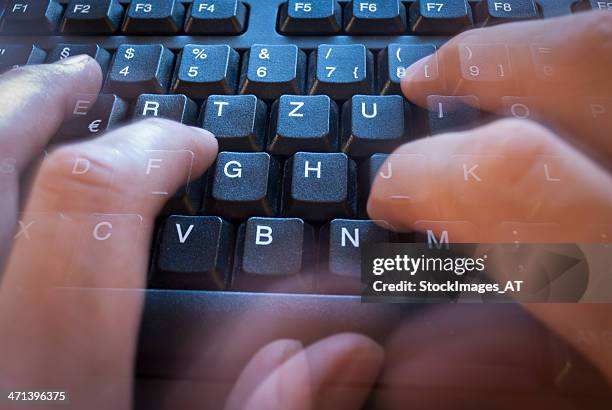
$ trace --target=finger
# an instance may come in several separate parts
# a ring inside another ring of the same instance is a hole
[[[216,141],[210,133],[166,120],[147,120],[117,130],[95,140],[64,146],[52,152],[41,166],[22,220],[31,225],[28,234],[19,233],[2,285],[0,299],[0,349],[7,357],[0,372],[1,385],[22,386],[29,383],[59,388],[74,385],[71,403],[78,408],[98,406],[106,409],[112,403],[125,408],[129,405],[132,368],[142,297],[140,292],[68,291],[60,292],[51,288],[58,285],[91,288],[144,288],[149,247],[155,216],[170,195],[191,177],[196,178],[213,162],[217,149]],[[24,370],[23,360],[28,360],[30,370]],[[25,328],[18,323],[29,323]]]
[[[365,336],[354,334],[339,334],[319,341],[288,359],[261,382],[244,406],[250,409],[283,409],[287,408],[298,409],[333,409],[340,408],[353,409],[361,408],[380,370],[383,358],[383,350],[379,345]]]
[[[449,134],[416,141],[402,146],[389,157],[374,182],[368,205],[369,216],[375,220],[385,220],[392,226],[402,231],[429,230],[439,233],[446,228],[434,221],[462,221],[448,231],[456,242],[491,242],[511,243],[521,239],[547,242],[578,241],[592,241],[597,238],[588,237],[591,227],[612,225],[612,177],[599,167],[546,129],[531,122],[515,120],[503,120],[468,132]],[[516,230],[521,235],[515,238]]]

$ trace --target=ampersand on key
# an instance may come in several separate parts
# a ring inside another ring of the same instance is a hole
[[[267,48],[262,48],[264,49],[261,49],[258,57],[260,58],[258,59],[264,59],[268,60],[270,59],[269,52]]]

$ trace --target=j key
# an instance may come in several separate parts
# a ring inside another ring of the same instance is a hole
[[[369,196],[372,185],[375,179],[379,174],[384,178],[390,178],[392,175],[392,170],[387,167],[382,168],[388,156],[387,154],[383,154],[377,153],[368,158],[360,164],[359,169],[358,187],[360,196],[360,213],[365,216],[367,213],[367,200]]]
[[[265,152],[251,153],[221,152],[217,158],[211,196],[211,208],[214,213],[231,219],[242,219],[252,216],[275,216],[277,212],[280,186],[279,182],[281,175],[280,163]]]
[[[213,94],[235,94],[238,76],[239,54],[227,45],[221,45],[203,46],[190,44],[184,47],[180,55],[178,64],[173,83],[172,92],[177,93],[182,93],[196,99],[203,99]]]
[[[418,0],[409,8],[409,14],[410,26],[413,32],[418,33],[443,34],[454,34],[473,25],[473,21],[471,8],[467,0]]]
[[[61,31],[64,33],[89,34],[110,34],[116,32],[120,26],[123,13],[123,8],[118,0],[71,0],[68,4],[61,25]]]
[[[316,221],[326,220],[336,217],[350,217],[356,213],[356,164],[343,153],[314,153],[298,152],[285,163],[285,177],[284,200],[286,216],[299,216],[305,219]]]
[[[253,217],[240,226],[238,233],[232,284],[231,289],[236,290],[258,290],[296,292],[311,292],[314,286],[312,274],[314,267],[314,229],[302,220],[295,218],[265,218]]]
[[[143,94],[138,97],[135,104],[132,118],[137,120],[149,117],[158,117],[172,120],[189,125],[195,125],[197,114],[197,106],[194,101],[183,95],[169,95]]]
[[[0,45],[0,73],[18,66],[43,63],[46,56],[46,52],[36,46],[28,45],[29,46],[21,45]]]
[[[247,10],[242,1],[236,0],[194,0],[189,10],[185,26],[185,32],[192,34],[239,34],[244,30],[246,23]]]
[[[299,0],[290,0],[281,6],[279,24],[279,31],[286,34],[331,34],[338,33],[341,29],[341,8],[337,0],[313,0],[306,2]]]
[[[169,85],[174,57],[171,51],[162,45],[128,45],[120,45],[115,54],[109,73],[106,85],[108,92],[114,93],[127,98],[134,98],[143,93],[150,93],[161,94],[166,93]]]
[[[87,54],[96,60],[102,69],[103,73],[105,73],[110,60],[110,53],[104,49],[95,44],[68,44],[60,43],[51,50],[48,55],[46,61],[47,63],[51,63],[81,54]]]
[[[435,53],[436,49],[434,45],[413,45],[391,44],[379,54],[378,61],[378,83],[381,89],[381,94],[385,95],[390,94],[401,94],[401,80],[405,75],[406,69],[419,60],[427,56]],[[424,77],[433,80],[438,79],[438,67],[435,60],[428,64],[424,68]]]
[[[308,86],[309,94],[327,94],[330,98],[343,100],[348,99],[355,94],[372,94],[373,54],[362,45],[318,45],[317,51],[311,55],[309,70],[309,82]]]
[[[294,96],[284,95],[273,105],[270,137],[267,150],[276,155],[291,155],[299,151],[324,152],[332,152],[337,150],[338,144],[338,106],[327,96]]]
[[[1,30],[5,33],[25,33],[29,34],[36,33],[49,33],[54,31],[58,24],[63,12],[62,6],[54,0],[9,0],[6,5],[1,25]]]
[[[233,228],[229,223],[218,217],[208,216],[171,216],[162,223],[159,235],[159,246],[157,250],[152,281],[154,287],[173,287],[189,289],[225,289],[229,284],[234,238]]]
[[[128,105],[123,99],[111,94],[101,94],[99,95],[78,95],[69,120],[63,124],[58,133],[57,140],[62,141],[77,138],[93,137],[119,125],[125,119],[128,109]]]
[[[178,33],[182,28],[185,12],[185,8],[181,2],[177,0],[135,0],[130,3],[122,27],[123,32],[133,34],[162,33]]]
[[[538,11],[534,0],[485,0],[477,3],[475,10],[475,17],[480,24],[487,26],[502,23],[532,19],[538,19]]]
[[[345,31],[352,34],[401,34],[407,31],[405,6],[399,0],[353,0],[346,6],[344,17]]]
[[[479,107],[478,99],[473,96],[439,96],[433,95],[427,97],[428,116],[428,124],[430,135],[434,135],[439,133],[459,130],[477,126],[481,121],[481,113]]]
[[[389,96],[374,96],[356,95],[344,104],[342,116],[343,120],[343,134],[341,144],[341,150],[351,156],[367,156],[377,152],[390,152],[400,145],[407,136],[410,125],[409,107],[402,96],[395,95]]]
[[[264,99],[275,99],[284,94],[304,94],[306,63],[306,55],[294,45],[255,45],[245,54],[245,60],[249,63],[244,65],[241,77],[240,93],[245,94],[255,94]]]
[[[213,95],[208,98],[204,109],[203,120],[203,128],[208,130],[214,134],[218,140],[220,151],[262,151],[264,147],[265,128],[267,116],[267,108],[266,104],[253,95],[230,96],[218,95]]]

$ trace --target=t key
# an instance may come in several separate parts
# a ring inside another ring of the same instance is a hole
[[[240,0],[193,0],[185,25],[185,32],[192,34],[239,34],[244,30],[246,23],[247,10],[245,5]]]
[[[241,153],[221,152],[218,156],[216,164],[212,190],[212,212],[229,218],[242,219],[251,216],[275,216],[277,211],[280,187],[279,181],[281,176],[280,164],[266,153],[261,152],[255,153]]]
[[[105,73],[110,60],[110,53],[96,44],[68,44],[60,43],[53,48],[48,55],[46,61],[47,63],[51,63],[65,59],[74,56],[82,54],[88,55],[96,60],[102,69],[102,72]]]
[[[346,6],[344,17],[346,32],[357,34],[401,34],[405,32],[407,28],[405,7],[400,0],[353,0]]]
[[[294,45],[255,45],[245,54],[245,60],[249,62],[243,66],[240,89],[241,94],[255,94],[263,99],[274,99],[283,94],[304,94],[306,63],[306,55]]]
[[[195,124],[197,113],[197,106],[194,101],[183,95],[166,95],[144,94],[139,96],[136,101],[132,118],[136,120],[151,117],[155,117],[164,118],[190,125]]]
[[[120,26],[123,13],[123,8],[118,0],[71,0],[66,9],[61,25],[61,31],[65,33],[90,34],[110,34],[116,32]]]
[[[267,108],[266,104],[253,95],[232,96],[212,95],[207,100],[203,114],[203,128],[208,130],[215,135],[219,143],[219,151],[261,151],[264,147],[265,128],[267,116]]]
[[[273,111],[270,129],[270,138],[267,149],[271,153],[278,155],[291,155],[298,151],[332,152],[337,150],[338,142],[338,106],[327,96],[295,96],[283,95],[273,106]]]
[[[9,0],[4,9],[4,15],[1,22],[0,29],[6,33],[10,32],[31,34],[34,33],[49,33],[54,31],[58,24],[63,12],[62,6],[56,0]]]
[[[0,73],[19,66],[34,64],[39,64],[44,62],[46,55],[45,51],[36,46],[28,45],[0,45]]]
[[[182,29],[183,21],[185,13],[185,8],[181,2],[176,0],[134,0],[130,4],[122,26],[122,30],[127,33],[145,34],[148,33],[176,33]]]
[[[410,6],[409,13],[410,26],[413,32],[417,33],[440,34],[454,34],[473,25],[473,21],[471,8],[467,0],[418,0]]]
[[[328,45],[324,44],[318,46],[317,51],[311,55],[309,70],[310,74],[308,86],[309,94],[326,94],[331,98],[345,100],[356,94],[372,94],[373,54],[362,45]]]
[[[436,49],[434,45],[408,45],[392,43],[380,53],[378,59],[378,83],[381,89],[381,94],[401,94],[401,80],[405,75],[407,68],[419,60],[427,56],[435,53]],[[424,77],[429,80],[434,80],[438,79],[438,69],[437,60],[434,56],[434,61],[424,66]]]
[[[107,91],[129,98],[134,98],[140,94],[147,93],[163,94],[167,92],[170,80],[174,56],[170,50],[161,45],[132,45],[126,44],[119,47],[114,57],[107,80],[106,87]]]
[[[285,163],[285,176],[284,199],[286,216],[299,216],[309,220],[317,221],[330,219],[334,217],[350,217],[356,213],[356,164],[343,153],[314,153],[298,152]]]

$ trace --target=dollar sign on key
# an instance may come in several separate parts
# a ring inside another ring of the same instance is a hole
[[[128,48],[125,53],[124,56],[126,59],[132,59],[134,57],[135,53],[134,54],[135,50],[134,48]]]

